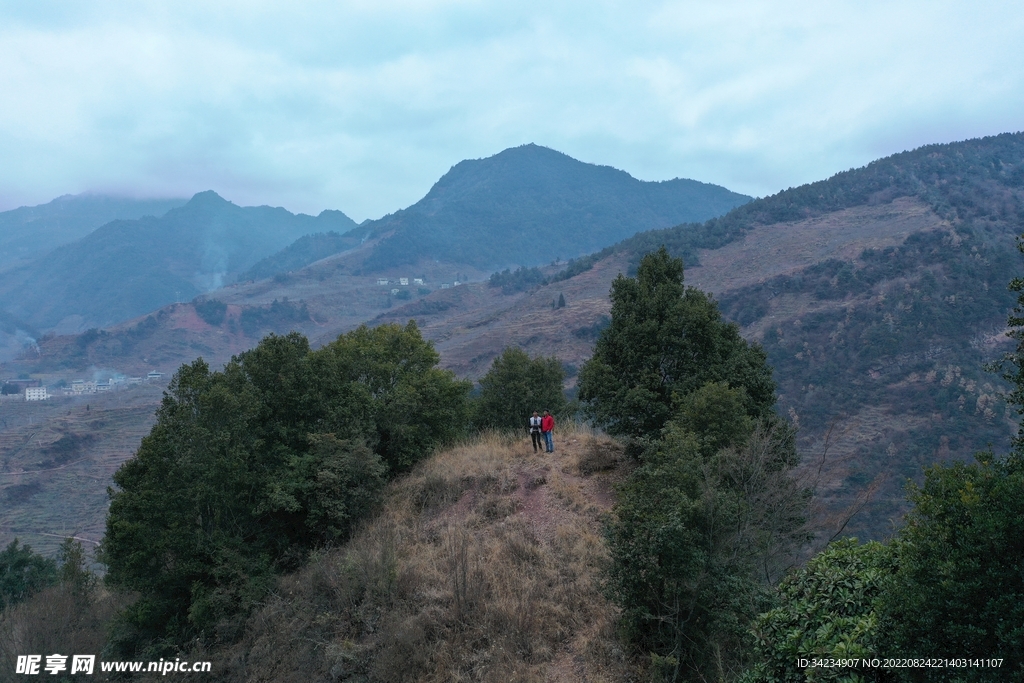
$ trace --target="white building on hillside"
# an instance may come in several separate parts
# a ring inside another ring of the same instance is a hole
[[[72,394],[76,395],[96,393],[96,383],[92,381],[78,380],[73,380],[70,387]]]
[[[25,391],[25,401],[34,401],[47,400],[49,396],[45,387],[28,387]]]

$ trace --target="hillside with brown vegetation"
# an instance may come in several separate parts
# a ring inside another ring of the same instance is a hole
[[[738,240],[715,250],[699,250],[697,266],[685,270],[686,282],[716,295],[727,318],[740,321],[744,337],[764,343],[776,368],[781,410],[799,420],[803,453],[820,452],[831,427],[830,452],[848,465],[831,482],[835,510],[846,509],[871,487],[875,498],[850,526],[859,536],[886,536],[903,506],[903,482],[930,461],[966,458],[989,443],[1004,444],[1013,431],[998,401],[999,379],[982,368],[1005,350],[1005,282],[1014,271],[1012,241],[990,245],[970,238],[917,199],[900,198],[888,203],[851,208],[799,221],[754,227]],[[241,327],[245,310],[269,310],[274,301],[306,306],[307,319],[261,328],[258,333],[298,329],[320,344],[363,322],[416,322],[442,355],[442,365],[465,377],[479,378],[505,346],[519,346],[532,355],[556,356],[566,365],[569,387],[575,382],[574,372],[589,356],[610,309],[608,291],[614,276],[630,271],[631,255],[617,252],[571,278],[509,295],[480,281],[432,291],[386,307],[388,295],[369,278],[340,274],[329,259],[285,278],[236,286],[217,294],[229,303],[223,320],[214,326],[201,319],[192,304],[176,304],[139,321],[95,335],[93,339],[55,337],[42,340],[34,368],[56,372],[60,365],[135,368],[139,373],[152,366],[168,373],[199,355],[217,365],[258,341]],[[884,325],[915,310],[923,323],[936,317],[927,311],[958,294],[963,297],[985,292],[992,302],[972,307],[979,327],[970,337],[957,325],[921,337],[918,365],[910,369],[905,350],[875,346],[870,357],[829,370],[820,365],[843,340],[854,319],[875,320]],[[836,274],[813,275],[822,263],[849,264],[855,273],[866,268],[865,250],[911,254],[904,246],[909,236],[934,234],[941,258],[930,266],[915,262],[855,293],[833,295],[817,290],[819,280],[829,286]],[[951,372],[955,389],[949,422],[939,419],[946,410],[923,398]],[[867,381],[871,386],[871,400],[838,400],[842,388]],[[955,260],[976,266],[968,279],[937,267]],[[935,278],[943,293],[915,293],[920,278]],[[821,389],[834,380],[836,400],[821,401]],[[974,401],[968,411],[957,404],[961,395]],[[455,276],[440,269],[428,281]],[[829,321],[827,332],[818,333],[819,319]],[[151,417],[140,415],[139,426],[151,424]],[[551,307],[561,294],[566,307]],[[908,291],[919,301],[901,301]]]
[[[301,331],[317,346],[360,324],[414,320],[441,354],[441,364],[464,377],[479,379],[505,346],[519,346],[532,355],[557,356],[566,366],[569,387],[608,317],[610,284],[617,274],[632,272],[641,250],[664,243],[687,263],[686,283],[713,293],[727,318],[738,323],[745,337],[763,344],[775,369],[781,411],[799,423],[801,452],[814,454],[826,448],[848,466],[835,474],[829,488],[836,510],[845,509],[871,490],[875,497],[849,529],[863,537],[887,536],[905,509],[902,486],[931,462],[970,458],[977,449],[1005,447],[1015,428],[1001,394],[1006,384],[984,368],[1010,347],[1003,333],[1012,298],[1004,287],[1021,266],[1013,239],[1022,229],[1024,158],[1020,134],[919,149],[748,204],[709,224],[643,233],[587,260],[544,267],[547,284],[508,294],[486,284],[487,272],[431,259],[381,272],[388,279],[423,276],[427,286],[399,287],[405,298],[391,297],[392,287],[376,285],[376,276],[352,274],[363,258],[350,254],[326,258],[296,272],[228,287],[209,296],[226,304],[224,317],[211,323],[198,315],[195,303],[173,305],[134,321],[75,337],[48,337],[5,371],[56,379],[93,366],[169,372],[200,355],[216,367],[269,332]],[[466,284],[441,289],[458,279]],[[562,296],[565,307],[551,306]]]
[[[111,485],[113,473],[135,452],[142,437],[148,433],[154,421],[154,409],[161,396],[161,386],[143,385],[118,392],[34,403],[6,400],[0,407],[0,545],[7,546],[15,537],[52,557],[63,538],[71,536],[81,539],[87,546],[94,547],[102,537],[108,501],[107,487]]]
[[[572,424],[558,430],[555,454],[534,454],[525,435],[488,435],[438,454],[388,486],[383,507],[346,545],[317,553],[300,572],[283,577],[258,610],[243,622],[221,624],[220,636],[233,644],[183,653],[181,659],[213,661],[212,680],[245,682],[374,681],[636,681],[639,666],[616,636],[617,611],[601,593],[601,569],[608,560],[601,521],[614,502],[614,487],[631,468],[615,441]],[[20,653],[30,641],[38,651],[56,651],[65,645],[42,632],[48,627],[37,610],[57,610],[62,596],[49,594],[4,615],[0,622],[0,639]],[[111,597],[96,603],[93,629],[101,629],[110,612]],[[94,632],[83,626],[75,637],[86,643]]]
[[[606,555],[599,518],[613,504],[612,484],[624,474],[615,443],[583,430],[561,430],[555,453],[535,455],[524,438],[509,440],[495,435],[440,454],[392,486],[383,511],[345,547],[323,555],[299,574],[285,579],[267,605],[247,623],[241,644],[225,655],[230,672],[220,680],[259,681],[358,680],[489,681],[620,681],[629,678],[630,664],[614,635],[615,609],[601,596],[599,572]]]

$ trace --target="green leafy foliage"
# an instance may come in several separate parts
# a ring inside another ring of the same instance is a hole
[[[929,657],[941,652],[974,658],[1005,658],[1000,680],[1024,681],[1024,670],[1019,666],[1024,660],[1024,496],[1024,465],[1018,452],[1005,459],[979,453],[977,463],[930,467],[922,486],[911,488],[910,498],[914,506],[894,545],[898,568],[883,596],[879,624],[892,657]],[[974,668],[956,672],[959,681],[994,681],[992,670]],[[949,681],[947,672],[926,670],[913,673],[913,681]]]
[[[808,680],[855,682],[868,681],[892,681],[896,678],[887,669],[864,667],[841,667],[829,668],[800,666],[799,660],[884,658],[891,656],[886,642],[879,637],[877,604],[889,575],[893,569],[893,560],[889,548],[875,541],[861,545],[852,537],[835,542],[810,560],[806,566],[786,577],[775,590],[774,597],[777,607],[760,615],[752,626],[756,637],[755,656],[759,661],[743,678],[744,683],[803,683]]]
[[[685,428],[686,420],[668,423],[662,438],[644,453],[643,463],[622,486],[612,522],[608,525],[608,541],[613,561],[607,574],[609,595],[622,607],[622,625],[626,637],[642,649],[660,656],[674,677],[702,675],[728,679],[742,669],[747,659],[749,622],[766,606],[768,571],[778,571],[778,561],[799,539],[807,498],[787,474],[796,461],[792,430],[779,421],[753,425],[742,409],[695,433]],[[725,399],[726,405],[741,405],[741,391],[710,384],[703,396],[685,408],[692,411],[715,396]],[[714,443],[728,446],[712,452]]]
[[[643,257],[636,278],[616,277],[611,290],[612,307],[611,322],[598,339],[593,356],[580,370],[579,397],[591,417],[611,434],[641,437],[657,435],[670,417],[676,400],[710,382],[723,382],[745,389],[745,410],[752,417],[764,417],[772,410],[775,386],[762,349],[740,338],[736,325],[723,321],[714,301],[703,291],[683,286],[683,261],[671,258],[664,248]]]
[[[382,457],[392,473],[406,470],[440,445],[451,441],[464,433],[469,419],[467,398],[471,383],[457,380],[451,372],[436,368],[440,355],[423,339],[413,320],[404,327],[387,323],[371,329],[363,325],[315,353],[322,354],[325,373],[350,383],[367,398],[365,418],[370,447]]]
[[[20,602],[57,581],[57,568],[55,562],[36,553],[27,545],[20,545],[18,539],[14,539],[0,555],[0,610]]]
[[[231,637],[247,610],[263,596],[278,572],[295,569],[311,548],[344,540],[377,503],[387,475],[407,468],[465,428],[467,384],[436,368],[438,355],[410,321],[409,326],[362,327],[313,352],[302,335],[268,336],[257,347],[232,359],[222,372],[212,372],[201,359],[180,368],[170,383],[153,428],[134,456],[117,471],[102,549],[109,585],[137,592],[140,597],[122,616],[114,644],[123,652],[162,652],[194,637]]]
[[[613,284],[611,323],[601,334],[593,357],[580,371],[580,396],[597,422],[613,433],[628,435],[646,444],[639,466],[622,486],[607,533],[612,562],[606,575],[609,594],[622,609],[622,627],[628,639],[651,654],[653,670],[675,681],[681,676],[729,679],[746,666],[748,624],[765,604],[767,583],[780,568],[780,559],[802,540],[801,529],[808,497],[788,475],[797,462],[793,429],[773,414],[774,386],[763,352],[739,338],[736,326],[723,321],[713,301],[704,292],[683,286],[682,263],[663,248],[642,258],[636,279],[619,276]]]
[[[475,407],[474,423],[479,427],[501,429],[524,429],[528,427],[528,420],[534,411],[542,412],[547,409],[558,418],[565,414],[566,402],[563,392],[564,369],[556,357],[530,359],[526,352],[517,347],[508,347],[494,360],[490,369],[480,380],[481,391]]]

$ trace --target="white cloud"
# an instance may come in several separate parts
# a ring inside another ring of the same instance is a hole
[[[418,199],[441,174],[462,158],[488,156],[508,146],[535,140],[587,161],[614,165],[645,179],[692,177],[758,195],[806,182],[912,146],[1024,128],[1024,49],[1020,47],[1024,10],[1008,3],[810,2],[512,3],[408,2],[303,3],[300,9],[277,3],[107,3],[90,5],[0,3],[0,159],[0,199],[10,204],[39,202],[69,191],[116,190],[141,194],[186,194],[209,187],[240,203],[270,203],[308,212],[338,207],[358,220],[396,210]]]

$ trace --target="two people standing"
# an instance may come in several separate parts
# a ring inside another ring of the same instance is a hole
[[[534,411],[533,415],[530,419],[530,430],[534,452],[537,452],[543,436],[545,451],[549,453],[554,451],[553,441],[554,419],[548,410],[544,410],[544,417],[540,417],[537,411]]]

